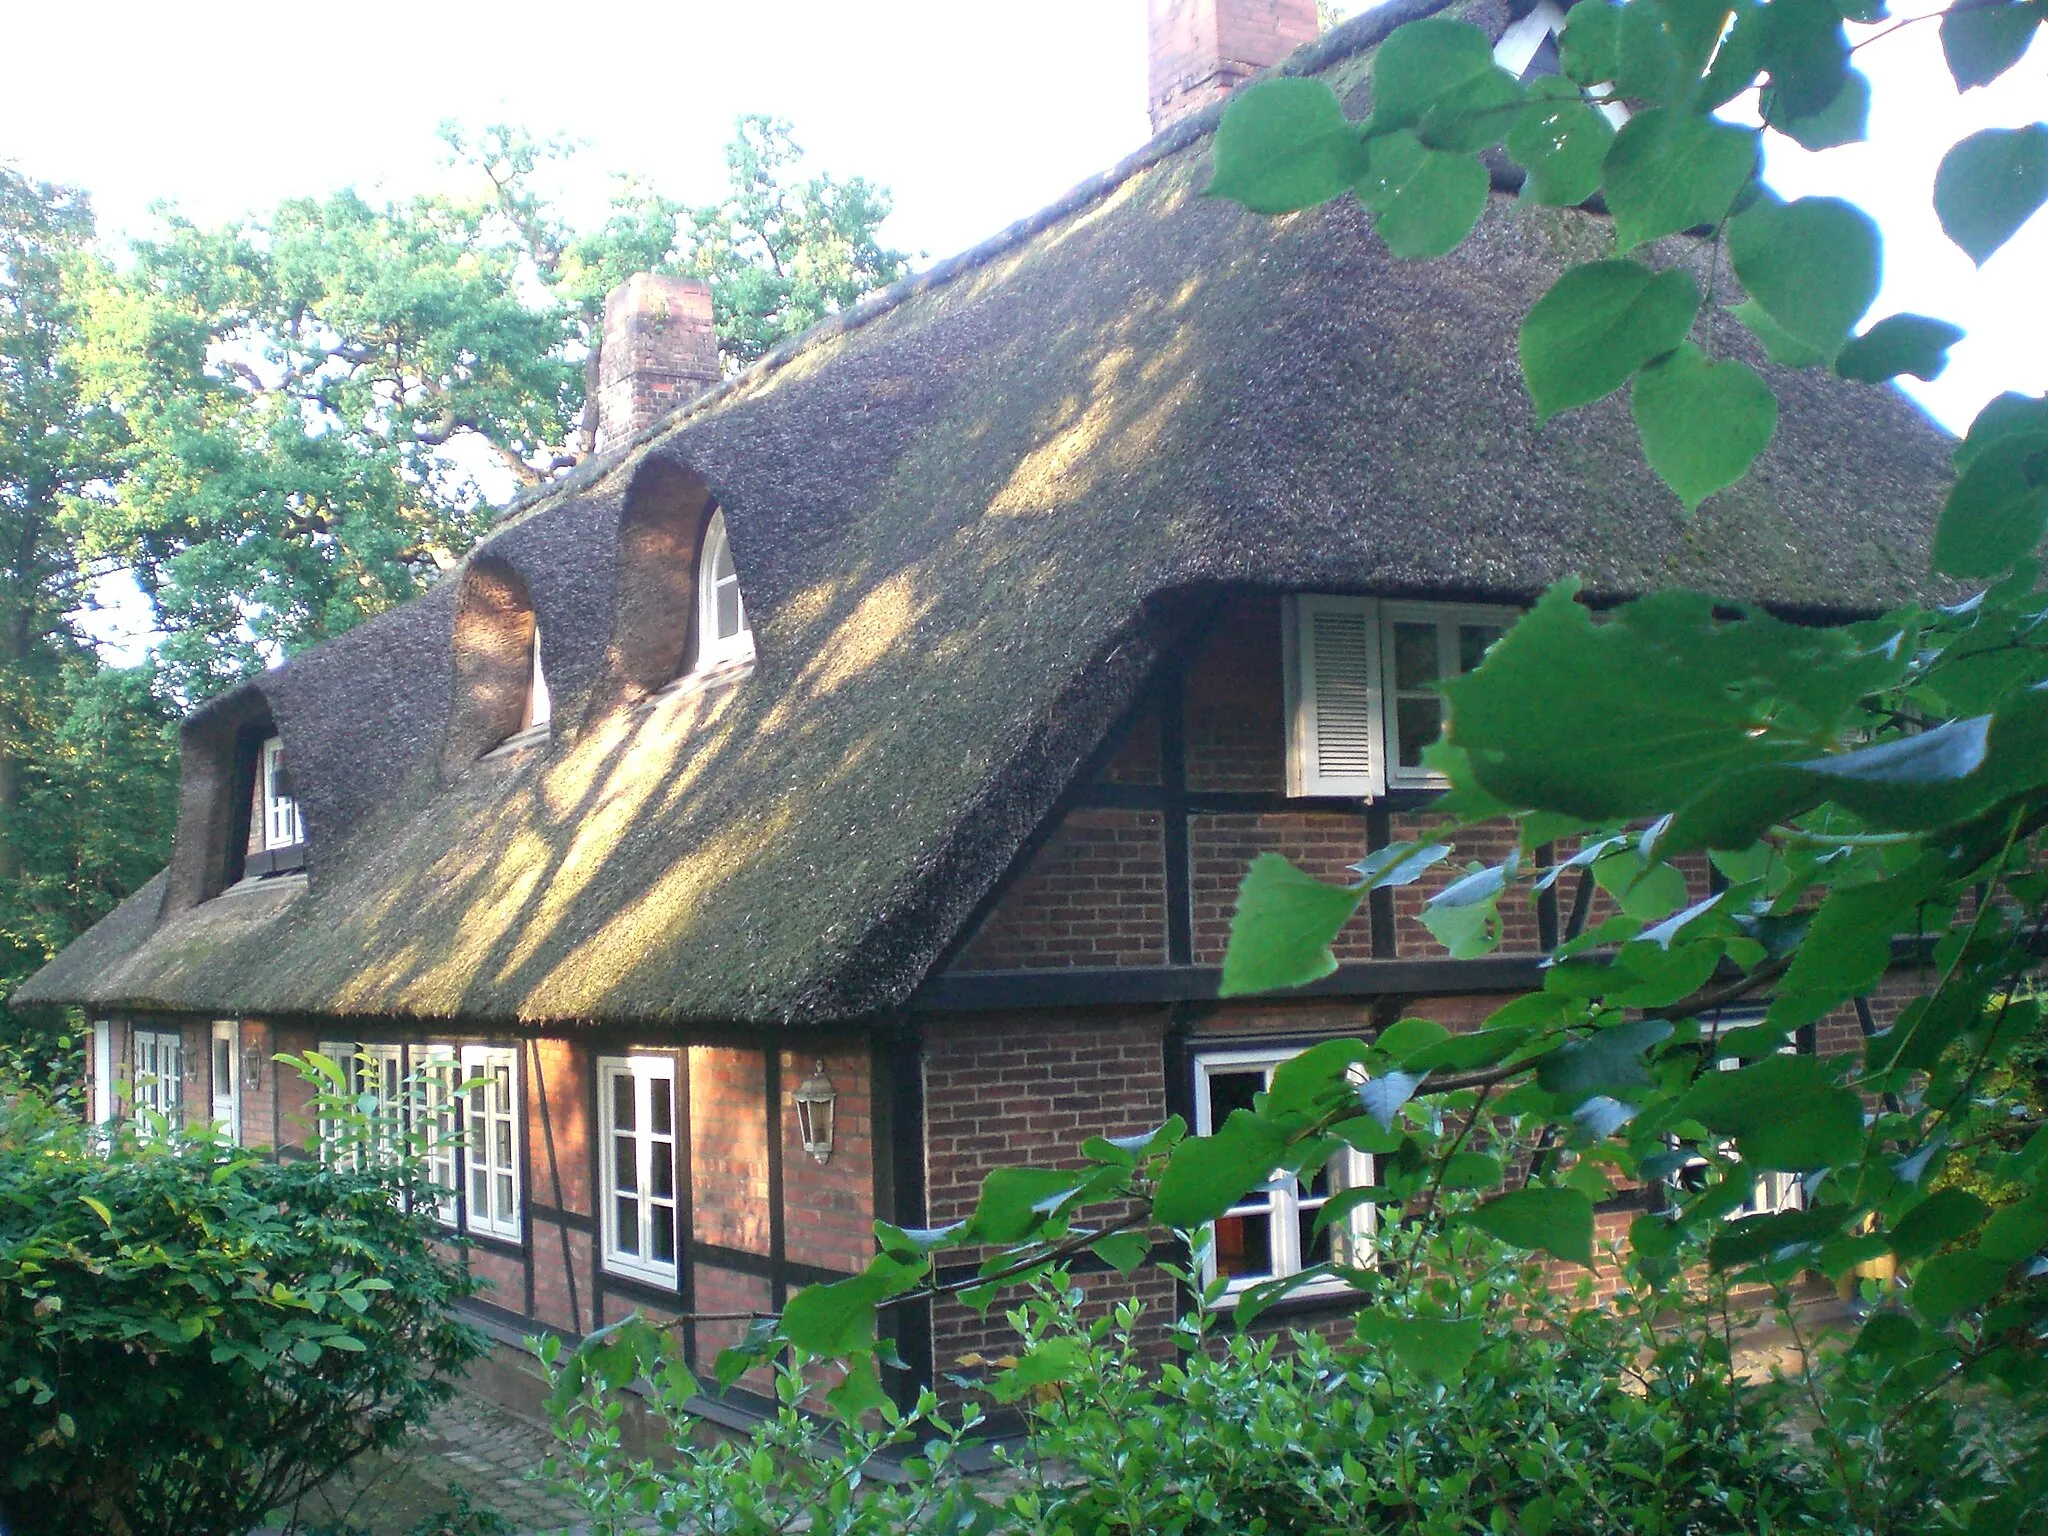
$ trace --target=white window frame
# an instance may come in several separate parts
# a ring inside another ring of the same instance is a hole
[[[679,1179],[676,1173],[679,1122],[677,1096],[680,1068],[675,1056],[651,1054],[600,1058],[597,1064],[600,1119],[599,1183],[603,1262],[605,1270],[665,1287],[677,1284],[683,1235],[678,1224]],[[624,1251],[620,1243],[618,1168],[618,1141],[622,1133],[632,1140],[634,1160],[634,1189],[625,1195],[636,1205],[635,1252]],[[634,1128],[621,1133],[616,1125],[615,1086],[622,1079],[632,1082],[635,1107]],[[665,1206],[673,1235],[672,1249],[679,1258],[665,1263],[652,1257],[653,1236],[660,1212]],[[663,1083],[670,1098],[669,1133],[657,1136],[652,1127],[653,1097]],[[653,1194],[655,1162],[665,1152],[671,1163],[670,1197],[664,1202]]]
[[[414,1067],[420,1077],[419,1111],[423,1153],[428,1182],[440,1192],[429,1212],[443,1227],[459,1227],[464,1176],[462,1163],[463,1095],[456,1091],[464,1080],[456,1047],[445,1043],[430,1043],[415,1048]]]
[[[721,555],[729,564],[732,560],[730,544],[722,511],[714,511],[708,522],[698,560],[697,642],[696,671],[750,660],[755,654],[755,645],[736,568],[722,579],[717,570]],[[718,632],[718,600],[721,588],[732,586],[738,606],[738,630],[734,635],[721,637]]]
[[[232,1144],[239,1145],[241,1136],[241,1099],[239,1066],[240,1048],[240,1030],[236,1020],[215,1020],[210,1029],[210,1072],[211,1115],[213,1126]]]
[[[183,1124],[182,1031],[178,1029],[131,1028],[131,1101],[138,1126],[144,1126],[141,1116],[145,1110],[160,1115],[172,1131]],[[145,1127],[141,1134],[154,1134]]]
[[[524,1240],[518,1049],[510,1046],[464,1045],[459,1055],[464,1082],[482,1079],[468,1092],[464,1109],[466,1190],[465,1219],[467,1231],[515,1243]],[[509,1181],[509,1200],[500,1203],[501,1180]],[[501,1145],[497,1132],[502,1128],[506,1133]],[[503,1068],[502,1084],[496,1073]],[[481,1186],[485,1199],[477,1198]]]
[[[1527,14],[1504,29],[1493,51],[1494,62],[1518,80],[1522,79],[1545,39],[1554,34],[1561,34],[1566,19],[1563,11],[1551,0],[1541,0]]]
[[[284,751],[281,736],[273,735],[263,741],[259,756],[259,776],[264,812],[262,847],[265,852],[300,844],[303,840],[303,822],[296,798],[278,788],[285,771]]]
[[[1510,629],[1521,615],[1521,610],[1493,605],[1395,602],[1381,603],[1380,626],[1382,753],[1389,788],[1443,788],[1447,782],[1443,775],[1418,766],[1404,766],[1399,760],[1399,713],[1402,694],[1397,688],[1395,638],[1396,624],[1434,623],[1437,629],[1438,685],[1460,675],[1459,628],[1467,624]]]
[[[1348,1147],[1332,1158],[1329,1193],[1307,1198],[1293,1175],[1277,1170],[1258,1199],[1233,1207],[1225,1216],[1266,1216],[1272,1274],[1233,1277],[1215,1305],[1231,1304],[1247,1288],[1301,1272],[1300,1217],[1340,1191],[1374,1183],[1373,1158]],[[1195,1134],[1209,1136],[1216,1128],[1210,1078],[1262,1068],[1269,1089],[1274,1069],[1301,1053],[1303,1045],[1202,1051],[1193,1058]],[[1358,1268],[1375,1263],[1376,1206],[1365,1202],[1352,1211],[1333,1236],[1333,1253],[1342,1245],[1351,1248],[1349,1263]],[[1313,1296],[1345,1292],[1349,1283],[1336,1275],[1305,1282],[1292,1295]],[[1212,1227],[1212,1241],[1205,1247],[1201,1269],[1204,1290],[1218,1277]]]
[[[104,1128],[116,1118],[115,1073],[111,1021],[97,1018],[91,1024],[93,1048],[92,1061],[92,1113],[95,1126]]]

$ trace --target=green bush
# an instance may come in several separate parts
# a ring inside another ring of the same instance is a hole
[[[448,1316],[447,1304],[473,1289],[460,1265],[434,1247],[431,1223],[410,1210],[416,1171],[406,1162],[348,1169],[307,1161],[274,1164],[205,1137],[117,1133],[109,1144],[29,1091],[0,1101],[0,1513],[14,1536],[98,1533],[238,1536],[362,1452],[394,1443],[450,1395],[453,1375],[484,1349],[482,1336]]]

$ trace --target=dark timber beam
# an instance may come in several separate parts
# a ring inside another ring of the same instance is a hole
[[[915,1012],[943,1012],[1205,1001],[1219,997],[1221,967],[1181,966],[951,973],[928,980],[910,1003]],[[1492,956],[1475,960],[1426,959],[1361,961],[1343,965],[1321,981],[1271,997],[1371,998],[1380,996],[1534,991],[1542,987],[1541,956]]]

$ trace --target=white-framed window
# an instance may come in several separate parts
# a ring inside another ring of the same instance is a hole
[[[447,1044],[430,1044],[418,1049],[420,1085],[419,1108],[423,1123],[423,1149],[428,1179],[438,1192],[432,1215],[445,1226],[458,1225],[461,1184],[462,1112],[460,1086],[463,1080],[456,1050]]]
[[[182,1124],[182,1036],[179,1031],[138,1028],[132,1031],[131,1082],[132,1102],[139,1122],[144,1111],[160,1116],[169,1127],[175,1128]]]
[[[698,626],[697,669],[702,670],[752,657],[755,650],[722,512],[714,512],[708,523],[698,561]]]
[[[676,1153],[676,1060],[670,1056],[646,1055],[598,1060],[601,1149],[601,1203],[604,1265],[609,1270],[668,1286],[677,1280]]]
[[[1565,24],[1565,14],[1553,0],[1539,0],[1529,12],[1505,28],[1494,49],[1494,62],[1519,80],[1525,81],[1540,76],[1559,73],[1557,38]]]
[[[211,1115],[215,1128],[231,1142],[240,1143],[239,1026],[235,1020],[216,1020],[211,1027],[210,1073]]]
[[[96,1019],[91,1022],[92,1042],[92,1111],[94,1125],[104,1127],[116,1117],[115,1079],[112,1024],[108,1019]]]
[[[1290,1174],[1281,1171],[1214,1223],[1202,1270],[1205,1285],[1221,1275],[1228,1280],[1225,1298],[1262,1281],[1293,1275],[1318,1263],[1334,1261],[1356,1266],[1370,1262],[1376,1208],[1366,1203],[1316,1233],[1317,1215],[1333,1193],[1374,1183],[1372,1159],[1349,1149],[1336,1155],[1305,1187]],[[1222,1126],[1234,1109],[1251,1110],[1254,1098],[1269,1089],[1274,1070],[1298,1051],[1269,1048],[1204,1052],[1194,1058],[1195,1133],[1207,1136]],[[1335,1276],[1304,1283],[1301,1295],[1345,1288],[1345,1281]]]
[[[259,761],[259,778],[263,808],[263,850],[269,851],[292,846],[303,841],[303,824],[296,798],[291,793],[282,740],[273,734],[262,742]]]
[[[1442,787],[1442,779],[1422,766],[1421,753],[1441,733],[1444,707],[1439,685],[1476,665],[1489,645],[1515,621],[1517,610],[1481,605],[1393,602],[1361,597],[1303,593],[1287,600],[1283,625],[1287,730],[1287,785],[1289,795],[1376,798],[1390,789]]]
[[[537,624],[533,633],[527,694],[521,722],[521,733],[546,731],[551,725],[551,694],[543,666],[541,633]]]
[[[517,1087],[517,1052],[514,1048],[473,1045],[463,1047],[459,1056],[464,1082],[474,1082],[467,1095],[464,1147],[468,1181],[466,1210],[467,1230],[515,1242],[523,1239]]]
[[[1804,1208],[1805,1188],[1798,1174],[1773,1170],[1760,1172],[1747,1198],[1725,1214],[1730,1221],[1751,1215],[1772,1214]],[[1672,1186],[1682,1193],[1696,1193],[1710,1182],[1712,1161],[1704,1155],[1694,1155],[1670,1175]],[[1716,1014],[1712,1033],[1716,1037],[1736,1028],[1760,1024],[1765,1015],[1761,1010]],[[1755,1059],[1726,1056],[1715,1059],[1716,1071],[1737,1071]],[[1722,1143],[1715,1149],[1717,1156],[1732,1160],[1736,1155],[1733,1143]],[[1797,1044],[1781,1045],[1776,1054],[1791,1055],[1800,1053]]]

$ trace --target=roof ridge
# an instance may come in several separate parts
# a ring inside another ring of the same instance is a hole
[[[1128,180],[1213,132],[1228,104],[1228,95],[1168,126],[1108,169],[1078,183],[1054,201],[969,248],[865,296],[847,310],[828,315],[794,337],[784,340],[739,372],[706,388],[602,455],[591,455],[560,478],[519,492],[493,520],[494,531],[560,495],[581,492],[679,424],[776,371],[821,342],[858,330],[917,296],[977,270],[1117,190]],[[1444,11],[1458,0],[1389,0],[1342,22],[1256,77],[1312,75],[1378,44],[1399,25]]]

